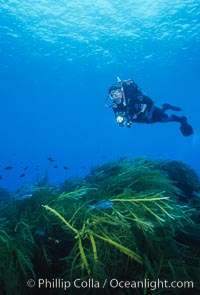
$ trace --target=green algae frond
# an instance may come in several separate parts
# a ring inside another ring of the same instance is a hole
[[[91,169],[91,173],[82,180],[76,179],[68,180],[58,189],[45,188],[35,192],[33,198],[19,202],[14,202],[0,211],[0,273],[1,277],[0,288],[2,293],[19,295],[32,294],[32,290],[28,290],[20,283],[31,277],[56,277],[73,281],[77,278],[85,280],[92,278],[102,282],[106,279],[116,278],[120,280],[142,280],[146,278],[150,280],[192,280],[195,284],[194,292],[200,292],[198,284],[200,280],[199,270],[200,264],[199,236],[200,232],[200,218],[199,214],[200,202],[199,198],[191,195],[193,188],[198,193],[199,184],[198,179],[191,170],[187,171],[187,166],[181,163],[177,164],[178,174],[172,173],[173,169],[168,161],[156,161],[140,158],[133,160],[125,158]],[[110,201],[110,206],[103,208],[94,205],[104,201]],[[183,180],[180,184],[181,172],[185,180],[187,189],[183,189]],[[8,276],[13,279],[13,287],[8,284]],[[156,294],[165,294],[165,290],[159,289]],[[90,289],[88,294],[95,294],[95,290]],[[106,289],[107,294],[111,294],[113,290]],[[182,294],[172,290],[170,294]],[[62,290],[57,290],[57,294],[62,294]],[[141,290],[133,290],[139,295]],[[143,293],[148,295],[148,289]],[[68,290],[73,294],[74,290]],[[131,294],[128,289],[127,294]]]

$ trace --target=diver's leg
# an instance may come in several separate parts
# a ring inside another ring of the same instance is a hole
[[[165,103],[164,105],[163,103],[161,110],[164,112],[168,110],[179,111],[181,111],[181,108],[176,106],[173,106],[169,104]]]
[[[172,114],[173,115],[168,115],[169,121],[176,122],[181,122],[179,123],[187,122],[187,118],[184,116],[179,116]]]
[[[187,118],[184,116],[179,116],[172,114],[168,114],[164,112],[160,112],[160,118],[159,122],[165,123],[172,122],[178,122],[183,123],[187,122]]]
[[[158,122],[162,123],[175,122],[179,122],[180,124],[180,129],[183,135],[185,136],[189,136],[193,134],[193,130],[192,126],[188,124],[187,119],[185,116],[179,116],[172,114],[173,115],[168,115],[168,114],[164,112],[160,109],[156,107],[152,117],[151,123],[155,123]]]

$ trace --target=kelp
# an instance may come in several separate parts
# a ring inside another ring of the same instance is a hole
[[[87,280],[91,279],[98,280],[101,287],[103,282],[115,278],[119,280],[131,281],[158,280],[192,280],[195,284],[195,290],[199,291],[198,282],[200,278],[199,271],[200,261],[198,212],[188,198],[184,204],[184,199],[187,195],[187,190],[183,190],[178,184],[177,179],[168,176],[160,161],[155,161],[144,158],[133,160],[126,158],[92,168],[90,174],[83,179],[66,180],[59,188],[52,189],[46,187],[35,192],[32,198],[15,203],[1,211],[2,220],[0,234],[1,249],[0,254],[1,290],[8,290],[7,294],[12,294],[12,290],[19,287],[20,281],[24,281],[29,277],[59,278],[72,281],[72,286],[75,279]],[[31,290],[20,284],[19,294],[31,294]],[[191,191],[193,183],[195,191],[198,186],[196,177],[194,182],[185,178],[185,184],[190,183]],[[134,294],[149,294],[149,290],[134,289]],[[83,293],[96,294],[96,290],[92,288],[82,289]],[[6,282],[8,276],[12,277],[14,281],[12,289]],[[162,288],[154,291],[154,294],[165,294],[166,290]],[[108,294],[112,294],[112,288],[107,288],[103,290]],[[190,171],[183,176],[188,178],[192,175]],[[120,288],[115,288],[116,294],[121,294]],[[125,294],[132,294],[132,289],[127,289]],[[63,294],[62,290],[57,289],[55,294]],[[181,294],[176,291],[170,290],[171,294]],[[68,291],[73,294],[76,290],[72,288]],[[199,207],[199,201],[197,197],[195,202]],[[166,167],[171,166],[167,160]]]

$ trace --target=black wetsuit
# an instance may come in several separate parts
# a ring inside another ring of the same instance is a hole
[[[133,80],[127,80],[122,82],[123,89],[124,95],[124,99],[122,99],[120,103],[113,104],[113,110],[115,114],[116,120],[118,116],[124,118],[123,123],[118,122],[120,126],[124,126],[125,121],[127,126],[130,126],[130,123],[136,122],[137,123],[143,123],[150,124],[158,122],[162,123],[173,122],[177,122],[181,123],[180,129],[184,136],[188,136],[193,134],[192,126],[187,123],[187,118],[184,116],[179,117],[179,116],[172,114],[171,116],[164,112],[169,109],[178,111],[181,110],[179,107],[175,107],[168,104],[164,104],[162,108],[155,107],[153,100],[144,93]]]
[[[137,85],[133,80],[128,80],[124,82],[123,83],[123,87],[125,98],[125,104],[122,100],[120,104],[113,105],[113,109],[116,117],[120,115],[124,117],[127,121],[131,122],[144,123],[151,124],[149,123],[161,122],[165,122],[172,121],[172,119],[160,108],[154,106],[154,103],[152,99],[145,94],[143,92]],[[144,112],[142,112],[142,108],[144,104],[146,106]]]

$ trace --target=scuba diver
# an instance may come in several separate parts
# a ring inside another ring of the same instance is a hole
[[[175,122],[179,122],[181,131],[184,136],[189,136],[193,134],[193,130],[192,126],[188,124],[186,116],[178,116],[174,114],[170,114],[170,115],[165,112],[168,110],[177,111],[181,111],[180,107],[170,105],[166,103],[162,105],[162,108],[155,106],[153,100],[144,93],[132,79],[124,80],[123,81],[117,76],[118,85],[113,85],[109,88],[108,92],[109,94],[105,102],[105,106],[113,109],[115,116],[117,122],[120,127],[126,126],[130,128],[132,123],[143,123],[150,124],[159,122],[162,123]],[[109,97],[112,102],[111,106],[106,104]]]

